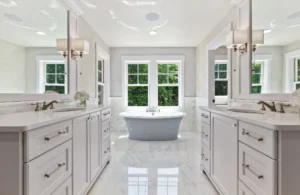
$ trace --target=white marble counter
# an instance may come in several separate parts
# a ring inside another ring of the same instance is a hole
[[[200,109],[208,111],[214,113],[218,114],[241,121],[249,123],[267,128],[272,130],[283,131],[300,131],[300,115],[298,114],[292,113],[288,113],[266,112],[262,112],[262,114],[252,113],[240,113],[228,111],[226,107],[217,108],[200,107]]]
[[[21,132],[26,131],[53,124],[59,122],[67,120],[93,112],[96,112],[104,109],[108,107],[90,106],[82,110],[77,111],[61,112],[53,112],[53,110],[42,111],[38,112],[23,112],[7,114],[0,115],[0,132]]]

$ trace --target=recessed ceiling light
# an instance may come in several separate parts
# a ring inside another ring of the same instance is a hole
[[[43,36],[46,35],[45,33],[40,31],[36,31],[36,34]]]
[[[22,22],[23,20],[23,19],[16,15],[7,13],[4,13],[4,17],[9,20],[16,22]]]
[[[264,34],[267,34],[272,32],[272,30],[268,29],[266,30],[264,30]]]
[[[148,34],[153,35],[157,35],[158,32],[156,30],[152,30],[148,32],[150,33]]]
[[[155,13],[149,13],[145,16],[146,20],[147,20],[152,22],[155,21],[159,20],[160,16],[159,14]]]

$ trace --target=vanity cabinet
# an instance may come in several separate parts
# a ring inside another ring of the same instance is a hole
[[[277,122],[278,118],[283,119],[285,115],[272,113],[261,118],[257,118],[257,114],[250,119],[250,115],[244,118],[237,114],[227,113],[221,109],[206,109],[201,119],[202,132],[202,166],[203,170],[221,195],[299,195],[299,186],[296,182],[300,180],[300,171],[299,167],[300,161],[300,119],[297,126],[284,122],[282,126],[280,122]],[[211,145],[211,150],[208,149],[208,140],[203,135],[210,135]],[[268,118],[268,123],[264,123],[264,118]],[[210,133],[207,127],[210,123]],[[204,116],[211,116],[209,120]],[[273,117],[275,122],[270,123]],[[288,121],[290,116],[286,115]],[[210,169],[207,163],[210,162]]]
[[[238,134],[237,121],[220,115],[211,114],[211,135],[212,139],[211,162],[211,175],[212,179],[216,184],[220,190],[224,195],[237,195],[237,186],[238,178],[237,180],[238,173],[237,169],[238,155],[237,143],[238,138]]]
[[[70,116],[64,114],[44,112],[36,113],[24,113],[33,116],[30,126],[27,120],[23,127],[21,126],[10,128],[0,126],[0,182],[0,195],[86,195],[104,168],[110,160],[110,109],[96,108],[78,112],[72,112]],[[12,123],[14,125],[13,119],[16,116],[12,115]],[[37,122],[42,118],[43,122]]]

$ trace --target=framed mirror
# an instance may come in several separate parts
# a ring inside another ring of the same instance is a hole
[[[0,74],[0,97],[7,97],[12,93],[14,96],[24,94],[58,94],[65,95],[69,93],[68,87],[69,65],[68,58],[63,57],[56,49],[56,39],[68,39],[68,12],[63,5],[60,4],[58,0],[44,0],[40,1],[34,0],[6,0],[0,2],[0,65],[1,69]],[[27,96],[26,99],[35,99]]]
[[[300,1],[296,0],[252,0],[252,32],[256,30],[264,30],[264,44],[258,46],[256,50],[252,52],[252,63],[251,82],[250,90],[252,94],[290,94],[300,87]],[[252,42],[254,40],[254,33],[252,33]]]

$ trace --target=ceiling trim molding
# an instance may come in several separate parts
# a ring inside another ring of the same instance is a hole
[[[65,8],[73,13],[77,16],[83,15],[84,13],[84,12],[78,5],[75,1],[71,0],[59,0],[59,2],[61,2]]]

